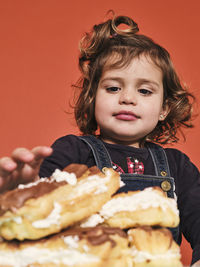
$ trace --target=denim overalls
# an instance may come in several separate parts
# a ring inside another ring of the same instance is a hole
[[[124,173],[120,175],[122,180],[126,185],[122,187],[116,193],[129,191],[142,190],[146,188],[146,187],[157,186],[161,187],[167,194],[168,197],[175,198],[175,194],[174,190],[175,190],[174,178],[171,177],[170,174],[167,157],[163,148],[160,146],[153,143],[148,143],[148,149],[152,158],[154,164],[155,170],[155,175],[134,174]],[[78,137],[82,140],[87,143],[92,150],[95,161],[98,168],[103,171],[104,167],[112,168],[112,161],[110,156],[107,150],[102,141],[91,135],[89,136],[84,136]],[[174,228],[170,228],[173,235],[174,240],[178,242],[179,236],[179,227]]]

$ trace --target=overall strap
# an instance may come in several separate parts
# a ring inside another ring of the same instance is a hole
[[[155,169],[156,175],[157,176],[161,176],[161,177],[165,176],[170,177],[170,171],[166,154],[164,149],[160,146],[154,143],[148,143],[147,147],[150,153],[151,154]]]
[[[90,136],[80,136],[79,138],[85,142],[89,145],[93,153],[97,167],[101,170],[105,167],[112,168],[112,161],[110,156],[106,148],[101,140],[92,135],[88,135]],[[170,177],[170,172],[167,157],[165,152],[163,148],[160,146],[156,144],[152,143],[148,143],[147,147],[153,160],[155,171],[156,176],[165,177]]]
[[[85,142],[89,145],[93,153],[97,167],[101,170],[105,167],[112,168],[112,161],[108,152],[102,141],[95,137],[96,136],[90,135],[88,136],[80,136],[79,138]]]

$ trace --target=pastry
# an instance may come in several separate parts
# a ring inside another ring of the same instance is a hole
[[[104,227],[86,228],[74,227],[73,228],[66,230],[54,235],[39,240],[25,241],[5,241],[0,243],[0,267],[57,267],[112,267],[116,267],[120,266],[127,267],[132,267],[132,262],[128,247],[128,241],[127,234],[120,229]]]
[[[91,216],[87,219],[80,223],[82,227],[94,226],[100,223],[106,224],[112,227],[119,227],[123,229],[140,226],[147,225],[154,226],[152,225],[157,225],[165,227],[174,227],[178,226],[179,222],[179,212],[177,208],[177,204],[175,200],[167,197],[165,193],[158,187],[150,187],[140,191],[130,191],[126,193],[120,193],[113,196],[112,199],[105,203],[99,212]]]
[[[120,185],[120,175],[111,168],[105,168],[104,174],[96,167],[92,167],[88,169],[86,165],[72,164],[62,171],[56,170],[51,178],[43,178],[35,182],[24,185],[20,185],[15,189],[0,195],[0,236],[8,240],[16,239],[20,240],[29,239],[38,239],[57,232],[85,218],[98,211],[111,197],[118,189]],[[80,176],[77,180],[77,175]]]
[[[180,249],[179,247],[173,239],[171,232],[168,229],[164,228],[153,229],[152,227],[147,226],[128,230],[128,234],[130,243],[130,251],[133,261],[133,266],[136,267],[169,267],[173,266],[174,267],[178,267],[182,266],[181,260]]]

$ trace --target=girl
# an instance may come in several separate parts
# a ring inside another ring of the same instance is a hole
[[[0,159],[0,186],[2,191],[12,188],[19,183],[26,182],[36,178],[39,170],[39,176],[49,176],[57,168],[61,169],[71,163],[82,163],[90,167],[96,164],[103,172],[103,167],[112,167],[121,174],[121,178],[126,184],[119,190],[124,191],[142,189],[149,186],[159,186],[171,197],[177,197],[181,220],[180,227],[174,230],[173,234],[178,243],[182,242],[179,234],[182,232],[193,248],[193,256],[192,263],[200,264],[200,216],[200,175],[198,169],[192,164],[187,156],[178,150],[169,148],[163,149],[159,144],[165,144],[178,141],[178,132],[183,126],[192,128],[191,117],[192,105],[190,100],[194,98],[181,84],[172,64],[169,53],[151,39],[138,33],[138,26],[130,17],[119,16],[93,27],[92,32],[86,33],[80,44],[79,66],[82,73],[82,77],[75,86],[81,92],[75,104],[75,117],[78,126],[83,135],[79,136],[69,135],[60,138],[50,147],[37,147],[30,151],[23,148],[14,150],[11,157]],[[124,30],[121,25],[128,25]]]

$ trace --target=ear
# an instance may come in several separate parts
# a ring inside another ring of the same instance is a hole
[[[159,121],[164,121],[168,114],[170,110],[169,107],[168,103],[166,102],[163,106],[159,116]]]

